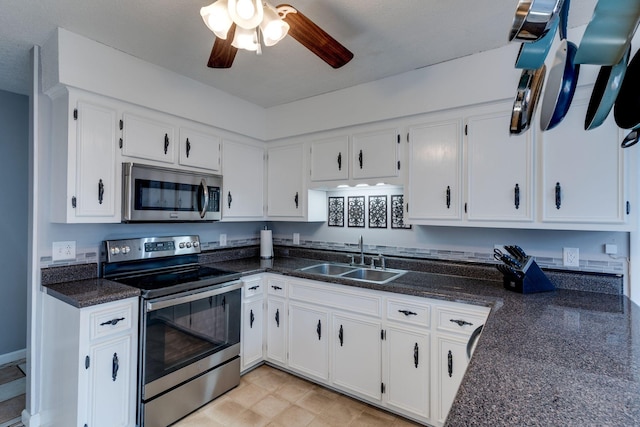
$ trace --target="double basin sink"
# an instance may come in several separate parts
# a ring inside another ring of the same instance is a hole
[[[337,277],[353,280],[357,280],[371,283],[384,284],[389,282],[401,276],[407,272],[403,270],[388,269],[372,268],[368,268],[364,266],[358,266],[345,264],[329,263],[323,263],[299,269],[299,271],[310,274],[316,274],[324,276]]]

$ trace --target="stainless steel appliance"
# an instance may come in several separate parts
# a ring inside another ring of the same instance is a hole
[[[102,266],[103,277],[141,289],[139,334],[138,387],[138,426],[163,427],[169,425],[240,383],[240,358],[241,284],[240,273],[198,265],[199,236],[177,236],[104,241],[106,259]]]
[[[181,222],[204,221],[213,221],[221,219],[220,195],[222,184],[222,176],[189,172],[133,163],[123,163],[122,171],[123,179],[122,222],[163,222],[174,221]]]

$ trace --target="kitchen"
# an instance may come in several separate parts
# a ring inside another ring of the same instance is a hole
[[[409,73],[383,81],[330,94],[315,99],[269,109],[265,118],[261,110],[222,93],[199,86],[192,81],[158,71],[155,75],[136,59],[122,57],[106,48],[68,34],[78,57],[72,56],[76,69],[85,71],[92,81],[81,81],[82,76],[70,74],[68,84],[89,89],[138,104],[150,95],[135,84],[144,79],[162,81],[169,78],[176,82],[175,87],[164,87],[158,94],[143,102],[149,107],[210,123],[229,131],[229,138],[238,139],[238,133],[254,139],[278,140],[290,134],[301,134],[405,116],[501,99],[512,99],[517,76],[514,72],[512,62],[516,52],[515,45]],[[605,243],[618,244],[621,259],[629,255],[629,232],[495,229],[470,227],[430,227],[416,226],[411,230],[339,229],[316,223],[281,222],[260,220],[246,223],[217,223],[209,226],[186,224],[180,227],[180,234],[199,234],[204,242],[220,242],[220,234],[225,234],[229,245],[242,245],[244,241],[256,243],[258,231],[266,224],[273,229],[275,237],[284,240],[293,239],[293,233],[299,233],[303,243],[313,246],[315,242],[332,242],[355,245],[359,235],[364,233],[366,244],[409,248],[434,249],[435,256],[463,257],[468,253],[490,253],[494,244],[517,242],[537,256],[560,260],[562,247],[579,247],[581,259],[609,263],[610,257],[601,250]],[[52,241],[77,241],[77,258],[85,262],[98,261],[100,243],[103,239],[173,232],[155,225],[82,224],[74,225],[51,223],[46,213],[50,196],[43,188],[48,188],[50,146],[43,140],[36,153],[40,162],[37,168],[41,191],[37,191],[40,215],[37,224],[37,242],[32,277],[37,277],[39,268],[53,264],[48,258]],[[458,82],[466,82],[464,70],[482,64],[493,64],[483,74],[494,74],[482,88],[468,87],[466,92],[445,84],[433,84],[458,77]],[[201,99],[200,91],[229,101],[224,107],[204,100],[197,106],[179,105],[169,101],[191,92],[195,99]],[[130,76],[118,75],[118,69],[103,70],[82,52],[101,52],[101,58],[110,58],[115,63],[125,63]],[[250,118],[242,121],[228,112],[233,104]],[[43,121],[47,121],[47,101],[44,96],[41,100]],[[268,123],[268,136],[262,136],[261,123]],[[429,93],[430,97],[415,97],[415,92]],[[361,105],[377,105],[376,109],[361,108]],[[207,108],[215,113],[202,117]],[[313,117],[324,117],[321,125]],[[623,270],[627,272],[628,266],[621,260]],[[305,114],[294,111],[303,107]],[[290,122],[290,117],[297,117],[295,123]],[[40,291],[36,281],[33,290]],[[612,261],[612,268],[619,268]]]

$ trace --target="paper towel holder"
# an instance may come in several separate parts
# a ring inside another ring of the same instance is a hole
[[[262,231],[261,229],[260,236],[260,259],[272,259],[274,255],[273,251],[273,247],[272,234],[271,230],[267,230],[266,225]]]

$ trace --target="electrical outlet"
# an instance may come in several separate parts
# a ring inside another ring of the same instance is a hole
[[[227,244],[227,235],[225,234],[220,234],[219,242],[220,246],[226,246]]]
[[[293,233],[293,244],[295,245],[299,245],[300,243],[300,233]]]
[[[563,248],[563,266],[570,266],[579,267],[579,248]]]
[[[617,254],[617,245],[613,244],[605,244],[605,253],[610,255],[614,255]]]
[[[76,241],[60,241],[58,242],[53,242],[52,247],[52,261],[75,260],[76,258]]]

